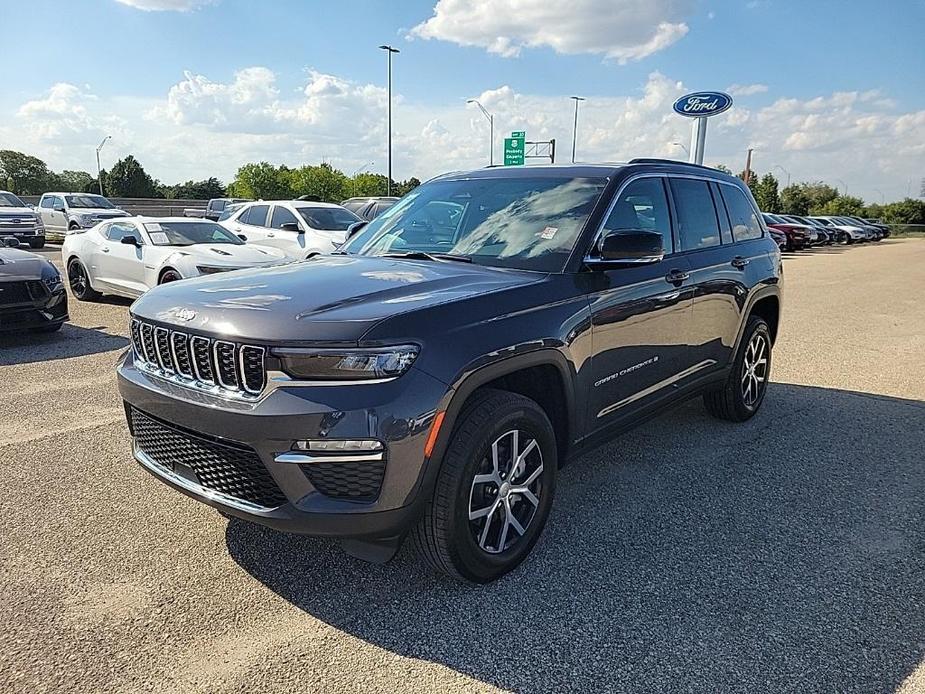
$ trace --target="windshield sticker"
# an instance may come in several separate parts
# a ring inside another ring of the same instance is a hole
[[[554,238],[558,231],[558,227],[553,227],[547,226],[541,231],[536,234],[536,236],[546,240],[550,240]]]
[[[162,231],[162,226],[158,223],[145,223],[145,229],[150,232],[158,232]]]
[[[150,237],[152,244],[157,245],[169,245],[169,239],[166,233],[159,231],[160,232],[151,233]]]

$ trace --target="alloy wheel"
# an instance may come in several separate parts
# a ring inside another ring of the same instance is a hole
[[[80,297],[84,295],[87,287],[87,277],[82,265],[78,262],[74,260],[69,267],[68,277],[71,290],[75,296]]]
[[[172,271],[167,271],[162,275],[161,279],[160,284],[164,284],[166,283],[180,280],[181,278],[176,272]]]
[[[538,510],[542,491],[543,456],[538,441],[526,432],[512,429],[498,437],[491,445],[490,454],[483,459],[474,477],[470,490],[468,510],[469,525],[473,538],[480,548],[489,554],[498,554],[512,548],[524,537]]]
[[[768,342],[766,336],[760,332],[756,332],[752,337],[747,346],[743,363],[743,369],[741,383],[743,401],[746,407],[750,409],[754,408],[759,401],[767,384],[768,368]]]

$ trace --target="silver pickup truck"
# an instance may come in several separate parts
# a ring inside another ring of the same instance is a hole
[[[41,219],[34,209],[12,193],[5,191],[0,191],[0,247],[2,247],[2,238],[13,237],[20,243],[28,243],[33,249],[43,248],[45,241],[45,229]]]
[[[186,208],[183,212],[183,216],[188,217],[205,218],[213,221],[217,221],[226,207],[230,205],[249,201],[249,199],[239,198],[217,198],[209,200],[205,208]]]

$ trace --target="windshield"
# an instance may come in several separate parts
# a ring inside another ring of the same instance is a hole
[[[352,212],[342,207],[300,207],[295,208],[310,227],[314,229],[325,230],[346,231],[349,226],[362,220]]]
[[[96,195],[66,195],[65,198],[69,207],[103,209],[114,209],[114,206],[104,197]]]
[[[198,244],[220,244],[241,245],[245,244],[241,239],[218,224],[210,221],[177,221],[175,222],[148,222],[144,224],[153,245],[170,246],[188,246]]]
[[[0,207],[28,207],[23,201],[13,194],[11,193],[2,192],[0,195]]]
[[[538,177],[516,177],[433,182],[417,188],[373,221],[343,247],[344,252],[362,255],[378,255],[417,252],[463,256],[478,264],[553,272],[562,271],[580,233],[607,183],[605,178]]]
[[[234,213],[242,207],[244,203],[236,203],[234,204],[228,204],[224,209],[219,216],[217,221],[222,221],[226,220],[231,217]]]

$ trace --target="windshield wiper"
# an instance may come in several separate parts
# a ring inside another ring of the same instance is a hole
[[[405,258],[409,259],[438,261],[442,260],[455,261],[467,263],[472,263],[471,257],[441,253],[430,253],[423,251],[410,251],[400,253],[396,252],[383,254],[382,257]]]

